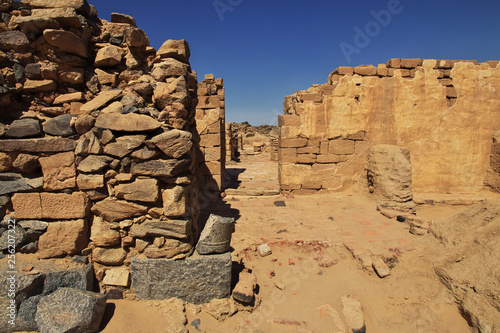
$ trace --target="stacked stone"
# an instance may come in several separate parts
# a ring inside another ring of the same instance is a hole
[[[405,117],[404,113],[396,115],[394,109],[394,103],[407,104],[408,117],[414,117],[413,111],[409,111],[412,107],[416,109],[427,103],[427,93],[432,92],[435,103],[431,106],[439,108],[439,112],[445,112],[457,103],[458,93],[453,83],[453,78],[470,93],[474,90],[464,83],[468,70],[475,71],[481,80],[490,78],[494,81],[499,61],[490,61],[479,64],[475,61],[449,60],[391,59],[387,63],[376,66],[366,65],[354,67],[340,67],[331,72],[327,84],[315,85],[308,89],[286,97],[284,103],[284,115],[279,116],[280,135],[278,156],[281,190],[307,194],[322,191],[340,190],[349,187],[357,173],[361,172],[370,145],[374,143],[394,143],[401,139],[395,135],[407,135],[416,134],[409,129],[401,129],[402,133],[393,133],[391,119],[396,117],[403,122]],[[414,92],[414,96],[403,96],[413,86],[420,90]],[[399,96],[389,95],[394,91],[401,91]],[[479,83],[475,87],[482,87],[487,84]],[[362,114],[369,111],[373,114]],[[422,123],[428,120],[422,118]],[[476,98],[477,94],[469,98]],[[454,68],[457,74],[453,75]]]
[[[151,258],[182,258],[192,254],[199,207],[195,187],[194,140],[197,79],[189,64],[190,51],[187,42],[168,40],[157,52],[149,46],[149,39],[130,16],[114,13],[110,22],[98,19],[96,10],[85,1],[24,0],[20,2],[3,1],[0,40],[0,85],[0,211],[5,224],[14,216],[18,222],[17,250],[23,252],[37,252],[42,259],[90,253],[100,285],[128,287],[130,257],[142,255]],[[214,85],[223,96],[222,80],[212,81]],[[217,110],[224,110],[218,96]]]
[[[278,155],[279,149],[279,139],[277,138],[271,138],[270,141],[270,160],[275,162],[279,161],[279,153]]]
[[[198,83],[198,103],[196,107],[196,125],[199,136],[199,142],[200,150],[198,153],[198,159],[200,174],[198,178],[201,193],[218,192],[222,191],[222,182],[226,156],[225,111],[225,91],[222,79],[215,79],[213,74],[208,74],[202,82]]]
[[[225,124],[226,130],[226,139],[225,137],[226,145],[226,157],[225,162],[229,161],[234,160],[237,158],[238,150],[237,140],[235,131],[233,131],[233,123],[227,123]]]

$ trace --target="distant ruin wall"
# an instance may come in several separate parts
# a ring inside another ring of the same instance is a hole
[[[222,181],[225,168],[226,154],[226,138],[225,115],[225,92],[223,79],[215,79],[213,74],[205,75],[205,80],[198,83],[198,102],[196,108],[196,128],[199,139],[199,150],[197,156],[198,168],[200,172],[198,176],[198,185],[202,192],[213,190],[218,191],[222,191]]]
[[[309,192],[320,190],[346,191],[356,180],[363,178],[367,153],[370,147],[377,144],[392,144],[409,148],[413,169],[413,187],[415,192],[475,192],[484,188],[487,172],[490,168],[490,155],[492,151],[493,135],[500,127],[500,71],[497,60],[479,64],[475,61],[427,60],[413,59],[391,59],[386,65],[349,67],[340,67],[331,74],[327,84],[319,85],[287,97],[284,103],[284,115],[280,116],[280,137],[279,160],[281,190]]]

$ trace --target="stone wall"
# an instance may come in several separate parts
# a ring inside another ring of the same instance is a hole
[[[226,162],[228,162],[237,158],[238,152],[238,141],[237,134],[233,129],[233,123],[226,123],[226,140],[225,138],[226,144]]]
[[[89,254],[102,290],[112,287],[128,287],[131,257],[164,258],[182,258],[192,254],[196,237],[199,206],[196,178],[197,171],[196,152],[198,143],[206,147],[220,147],[212,150],[204,149],[202,157],[214,164],[203,174],[220,179],[223,165],[224,101],[222,81],[210,78],[198,86],[196,75],[189,65],[190,50],[187,41],[167,40],[158,51],[149,46],[149,39],[130,16],[113,13],[110,22],[98,19],[96,10],[84,0],[57,2],[41,0],[25,0],[21,2],[2,2],[2,20],[0,27],[0,216],[2,234],[8,219],[17,219],[17,252],[38,252],[40,259]],[[199,142],[195,122],[196,107],[208,116],[213,113],[215,121],[203,131]],[[0,237],[1,252],[6,250],[6,233]]]
[[[199,150],[197,154],[200,173],[198,179],[198,184],[203,193],[211,191],[221,191],[223,175],[225,169],[226,151],[225,102],[225,91],[222,79],[215,79],[213,74],[205,75],[205,80],[198,83],[198,103],[196,107],[196,128],[199,140]]]
[[[365,181],[366,175],[364,171],[367,153],[371,146],[379,144],[399,145],[409,148],[413,167],[413,189],[417,192],[475,192],[483,189],[487,171],[490,167],[493,134],[500,127],[500,71],[497,60],[479,64],[475,61],[430,60],[410,59],[392,59],[386,64],[376,66],[340,67],[331,74],[327,84],[317,85],[286,98],[284,104],[284,115],[280,116],[280,143],[279,156],[281,190],[309,193],[319,190],[345,191],[357,180]]]

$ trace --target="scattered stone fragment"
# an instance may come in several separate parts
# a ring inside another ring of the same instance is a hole
[[[39,330],[42,332],[97,332],[103,316],[106,306],[105,296],[101,294],[69,288],[61,288],[53,293],[40,299],[37,307],[37,311],[35,319]]]
[[[270,247],[267,243],[266,243],[259,245],[259,246],[257,250],[259,254],[261,257],[265,257],[271,255],[272,253],[272,251]]]
[[[197,243],[196,248],[199,254],[206,255],[204,254],[224,253],[230,250],[230,246],[232,234],[234,231],[234,218],[227,218],[217,215],[211,214],[208,219]]]
[[[233,291],[232,297],[237,301],[243,304],[251,304],[255,298],[254,291],[257,285],[257,280],[255,276],[246,269],[239,274],[239,279]]]
[[[383,260],[379,258],[373,261],[372,265],[375,271],[380,278],[383,278],[388,276],[392,273],[390,273],[390,268],[385,264]]]
[[[354,295],[347,295],[342,297],[341,296],[341,301],[343,309],[343,313],[345,318],[348,329],[354,333],[366,333],[366,329],[364,317],[363,310],[361,303],[358,297]]]

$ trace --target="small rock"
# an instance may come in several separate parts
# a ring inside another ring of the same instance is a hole
[[[4,136],[8,138],[25,138],[39,136],[42,132],[40,124],[38,120],[34,119],[21,119],[13,121],[9,127]]]
[[[271,249],[267,243],[264,243],[259,246],[257,250],[259,254],[261,257],[265,257],[270,255],[272,254],[272,250]]]
[[[406,218],[400,215],[397,216],[397,221],[400,222],[406,222]]]
[[[49,134],[54,136],[58,136],[67,137],[75,134],[75,129],[71,126],[72,120],[77,115],[68,114],[64,114],[66,115],[61,115],[51,119],[44,123],[44,131]]]
[[[28,174],[34,172],[41,167],[38,161],[39,157],[35,155],[21,153],[17,157],[13,163],[13,167],[19,172]]]
[[[65,52],[77,55],[83,58],[88,58],[88,50],[87,43],[82,39],[73,33],[69,31],[59,30],[47,29],[42,33],[49,44],[58,48],[62,51]]]
[[[286,207],[286,205],[285,201],[275,201],[274,204],[276,207]]]
[[[89,259],[88,256],[84,256],[76,255],[71,258],[71,260],[72,262],[80,264],[85,264],[85,265],[89,263]]]
[[[373,261],[372,265],[375,271],[380,278],[383,278],[388,276],[392,273],[390,273],[390,268],[386,265],[382,259],[377,259]]]
[[[128,253],[120,247],[118,248],[104,248],[96,247],[92,252],[93,261],[97,262],[104,265],[115,266],[119,266],[123,264],[125,259]]]

